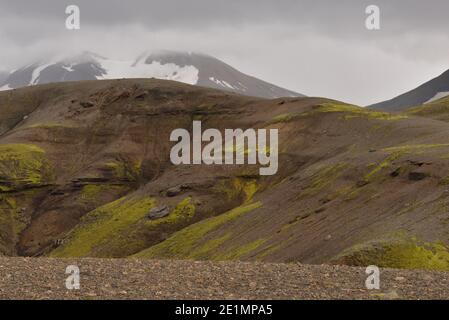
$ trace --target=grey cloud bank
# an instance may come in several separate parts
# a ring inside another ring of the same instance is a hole
[[[346,0],[340,1],[206,1],[106,1],[54,1],[46,0],[24,1],[2,1],[0,3],[0,69],[8,70],[48,56],[88,50],[116,58],[135,56],[144,51],[162,48],[205,52],[225,61],[242,71],[284,87],[310,95],[324,96],[363,105],[393,97],[424,82],[448,69],[449,36],[448,1],[373,1]],[[76,3],[81,8],[81,31],[69,31],[65,29],[65,6]],[[368,31],[365,27],[365,7],[376,3],[381,9],[381,31]]]

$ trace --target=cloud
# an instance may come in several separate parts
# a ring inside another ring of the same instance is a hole
[[[324,1],[272,0],[221,1],[203,0],[177,1],[173,0],[159,1],[78,0],[68,1],[40,0],[29,1],[19,0],[0,0],[0,69],[11,69],[42,58],[88,50],[110,57],[125,58],[135,57],[144,51],[162,48],[205,52],[220,58],[242,71],[293,90],[310,95],[324,96],[363,105],[392,97],[416,86],[449,68],[447,53],[449,49],[449,19],[445,16],[449,9],[449,1],[435,0],[431,3],[414,0],[389,1],[385,0],[328,0]],[[365,7],[374,3],[381,7],[381,31],[369,31],[364,27]],[[65,6],[76,3],[81,8],[81,31],[69,31],[65,29]]]

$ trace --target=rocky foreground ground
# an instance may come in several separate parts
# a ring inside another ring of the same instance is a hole
[[[365,285],[366,276],[365,269],[344,266],[283,264],[232,262],[162,261],[126,259],[58,259],[36,258],[11,258],[1,257],[0,262],[0,299],[7,299],[445,299],[449,298],[449,273],[405,270],[382,269],[380,278],[381,290],[366,290]],[[70,265],[77,265],[80,270],[80,290],[70,290],[66,289],[66,268]]]

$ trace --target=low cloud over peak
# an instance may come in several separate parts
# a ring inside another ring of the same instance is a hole
[[[363,105],[385,100],[416,86],[436,76],[449,68],[447,54],[449,50],[448,21],[446,14],[449,10],[449,2],[441,0],[434,0],[431,4],[421,1],[375,1],[381,10],[381,31],[368,31],[365,27],[365,9],[372,1],[302,1],[294,0],[225,1],[196,0],[190,1],[134,1],[125,3],[117,0],[76,1],[81,11],[81,30],[71,31],[65,29],[65,3],[47,0],[27,1],[20,0],[12,1],[0,0],[0,40],[2,44],[0,55],[0,70],[9,70],[43,57],[54,56],[88,50],[113,58],[136,56],[145,50],[162,48],[203,52],[224,60],[244,72],[310,96],[324,96]]]

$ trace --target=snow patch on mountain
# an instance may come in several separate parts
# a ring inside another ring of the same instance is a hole
[[[243,73],[214,57],[199,53],[166,51],[162,51],[154,53],[144,53],[135,60],[116,60],[106,58],[91,52],[84,52],[75,56],[55,59],[49,61],[34,63],[7,73],[0,77],[0,90],[5,90],[33,85],[70,81],[94,80],[132,78],[154,78],[181,82],[192,85],[198,85],[258,97],[268,98],[291,97],[298,97],[302,95],[292,91],[279,87]]]
[[[443,98],[447,96],[449,96],[449,91],[445,91],[447,92],[439,92],[433,97],[424,103],[425,104],[427,104]]]
[[[241,90],[240,88],[236,88],[231,85],[227,82],[223,80],[216,79],[213,77],[209,77],[209,81],[210,80],[213,82],[226,88],[232,89]]]
[[[370,106],[370,108],[387,111],[402,111],[412,107],[424,104],[427,104],[449,95],[449,69],[437,77],[421,85],[416,88],[387,101],[380,102]]]
[[[4,84],[1,88],[0,86],[0,91],[12,90],[14,88],[11,88],[7,83],[5,86]]]
[[[68,65],[63,65],[62,68],[69,72],[73,72],[74,71],[73,66],[73,64],[69,64],[71,65],[66,66]]]
[[[28,84],[32,85],[36,85],[37,83],[37,81],[41,74],[41,72],[54,63],[52,62],[48,63],[46,63],[35,68],[32,73],[32,77],[30,83]]]
[[[126,61],[103,59],[99,59],[98,61],[103,69],[107,71],[105,75],[96,78],[99,79],[135,78],[154,78],[177,81],[193,85],[197,84],[198,78],[199,70],[193,66],[181,66],[171,63],[163,64],[157,61],[153,61],[151,64],[147,64],[142,61],[135,63],[130,61]]]

